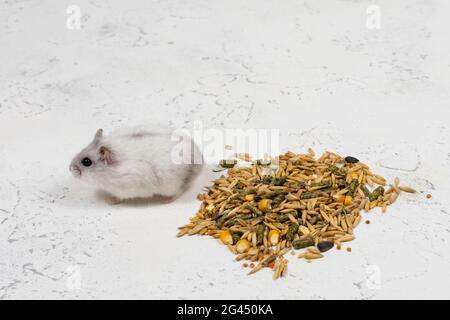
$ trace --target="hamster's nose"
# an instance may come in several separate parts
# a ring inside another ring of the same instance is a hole
[[[81,172],[80,168],[76,165],[72,164],[70,166],[70,170],[74,176],[79,177],[81,176]]]

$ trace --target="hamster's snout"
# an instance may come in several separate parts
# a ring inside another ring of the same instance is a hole
[[[73,164],[71,164],[69,170],[70,168],[70,170],[75,177],[81,177],[81,170],[77,165]]]

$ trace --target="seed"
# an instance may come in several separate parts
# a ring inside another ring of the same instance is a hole
[[[199,210],[190,222],[179,228],[177,236],[192,235],[208,235],[219,240],[226,245],[237,261],[247,260],[252,274],[268,266],[273,268],[274,279],[285,277],[287,270],[287,260],[284,256],[289,253],[294,254],[296,249],[307,248],[299,256],[308,262],[322,257],[322,253],[336,246],[337,250],[342,250],[341,243],[354,240],[353,231],[362,219],[360,210],[369,211],[378,206],[384,211],[396,200],[401,192],[413,192],[411,188],[399,185],[399,179],[388,185],[386,179],[371,172],[368,166],[349,156],[344,159],[335,153],[326,152],[315,160],[313,151],[309,151],[306,155],[288,152],[265,162],[256,160],[252,162],[248,154],[237,154],[238,158],[248,162],[246,166],[238,167],[235,159],[221,161],[219,165],[228,170],[196,198],[201,202]],[[389,186],[386,192],[382,186]]]
[[[399,186],[398,188],[403,191],[405,192],[412,193],[416,193],[417,191],[407,186]]]
[[[253,201],[255,196],[254,194],[247,194],[249,195],[245,195],[244,199],[247,201]]]
[[[428,199],[429,199],[433,196],[431,194],[427,194],[426,197]]]
[[[270,244],[274,246],[278,244],[280,236],[280,232],[276,230],[270,230],[268,234],[268,237]]]
[[[355,239],[355,237],[351,235],[346,235],[342,237],[341,237],[338,239],[340,243],[341,242],[346,242],[351,241]]]
[[[356,158],[351,156],[348,156],[344,158],[345,162],[355,164],[353,163],[357,163],[360,161]]]
[[[366,224],[370,224],[370,220],[366,220],[365,222]]]
[[[227,231],[222,231],[220,234],[220,240],[225,244],[233,244],[233,239],[231,234],[230,231],[226,230]]]
[[[310,247],[306,250],[310,253],[317,254],[321,254],[321,251],[314,247]]]
[[[361,216],[357,216],[353,222],[353,228],[356,228],[361,220]]]
[[[356,172],[352,172],[351,171],[350,176],[352,179],[356,179],[356,181],[359,177],[357,173]]]
[[[352,201],[352,197],[349,196],[345,196],[344,205],[348,206],[349,205],[350,205]]]
[[[334,197],[336,201],[336,202],[343,203],[345,202],[346,196],[342,194],[338,194],[340,195],[337,195]]]
[[[323,255],[321,254],[319,254],[308,252],[304,255],[305,260],[306,259],[318,259],[323,257]]]
[[[351,252],[352,251],[351,247],[348,247],[346,248],[347,252]]]
[[[330,241],[322,241],[318,243],[317,246],[320,252],[325,252],[331,249],[334,245],[334,243]]]
[[[262,212],[266,212],[266,211],[270,210],[270,204],[271,200],[269,199],[263,199],[259,201],[258,205],[258,209],[262,211]]]
[[[238,241],[236,245],[236,249],[239,253],[243,253],[248,251],[250,248],[250,243],[249,241],[245,239],[242,239]]]
[[[248,267],[248,264],[247,263],[243,263],[243,267],[246,268]]]

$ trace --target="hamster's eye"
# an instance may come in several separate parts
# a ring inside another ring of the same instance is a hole
[[[82,166],[88,167],[92,165],[92,163],[91,159],[90,159],[86,157],[87,158],[83,158],[81,162],[84,165]]]

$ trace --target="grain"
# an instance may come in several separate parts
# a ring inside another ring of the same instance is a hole
[[[288,152],[275,158],[253,161],[248,153],[236,153],[236,158],[244,161],[238,163],[237,159],[223,160],[220,163],[226,173],[218,178],[197,197],[201,204],[195,216],[186,224],[179,228],[177,237],[197,235],[207,235],[220,240],[235,256],[237,261],[246,260],[250,263],[243,264],[251,268],[250,275],[268,267],[273,270],[273,278],[278,279],[286,276],[288,260],[284,257],[288,253],[295,254],[295,250],[302,250],[298,257],[307,261],[322,258],[324,252],[336,246],[337,250],[341,250],[341,243],[354,240],[353,230],[357,227],[362,219],[361,210],[369,211],[379,206],[385,212],[387,207],[396,201],[401,191],[406,192],[416,192],[412,188],[400,185],[397,177],[385,192],[384,186],[388,185],[385,178],[371,172],[368,166],[353,157],[344,158],[332,152],[326,152],[316,159],[314,151],[310,148],[307,154],[299,154]]]
[[[418,192],[416,190],[411,188],[407,186],[399,186],[398,188],[402,191],[409,193],[414,193]]]

